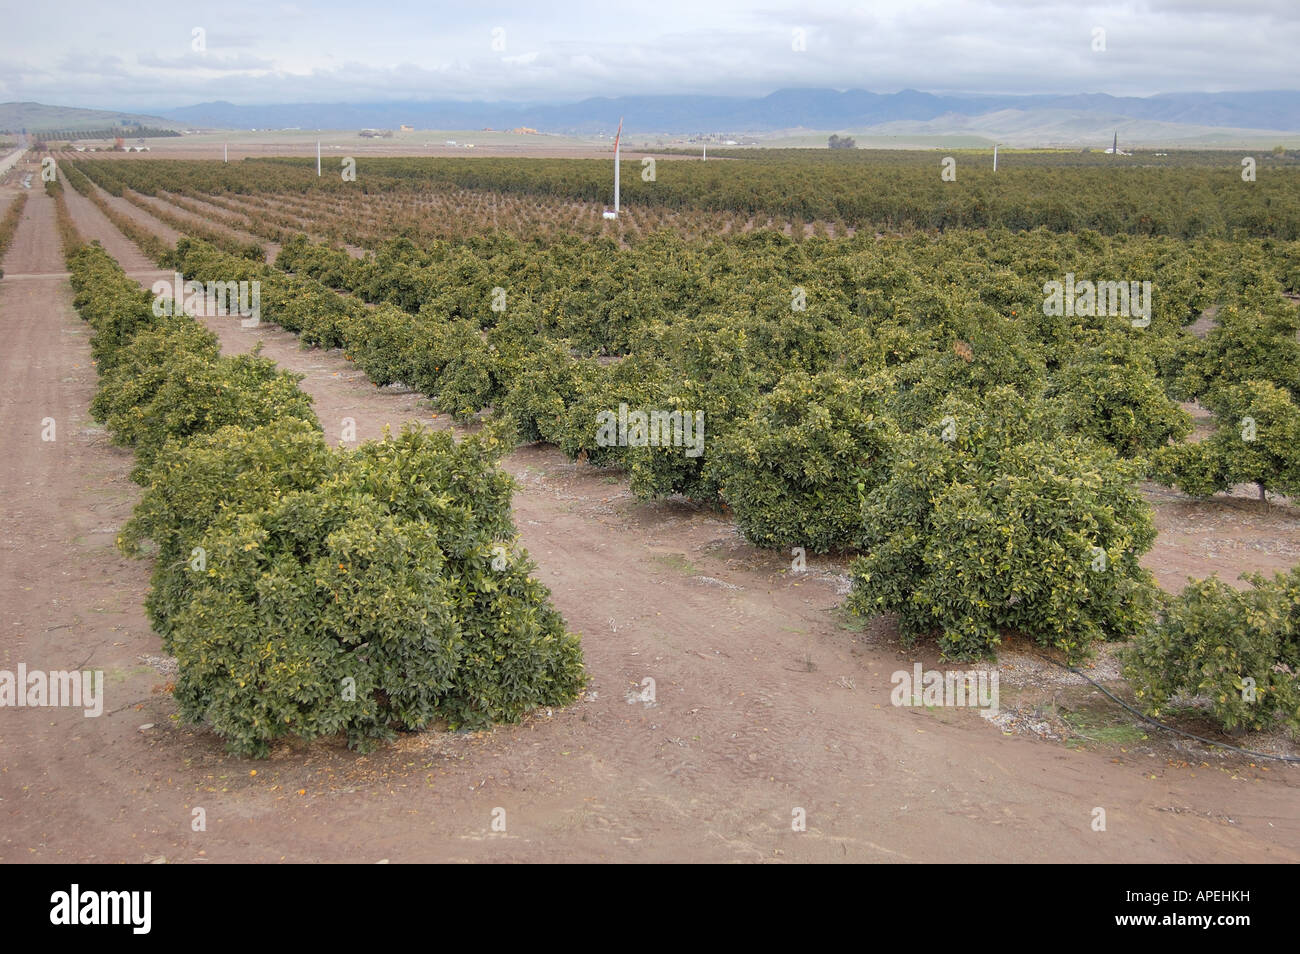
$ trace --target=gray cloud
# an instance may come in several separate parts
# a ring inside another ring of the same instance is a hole
[[[558,10],[539,5],[490,3],[467,6],[398,0],[370,7],[336,0],[296,4],[263,4],[234,0],[209,16],[183,12],[160,0],[139,0],[127,15],[121,8],[72,0],[55,30],[33,6],[14,10],[0,39],[0,81],[8,98],[143,110],[216,99],[247,103],[392,99],[460,99],[560,101],[596,96],[686,93],[757,96],[782,87],[812,87],[1008,92],[1102,92],[1139,96],[1164,91],[1293,88],[1295,49],[1300,47],[1300,5],[1292,0],[1142,0],[1082,3],[1024,0],[882,0],[866,5],[821,0],[755,7],[738,0],[665,0],[629,6],[579,0]],[[194,26],[207,30],[207,54],[190,49]],[[1105,30],[1106,51],[1092,50],[1093,29]],[[506,50],[492,49],[493,28],[503,28]],[[794,30],[804,31],[806,51],[791,49]]]

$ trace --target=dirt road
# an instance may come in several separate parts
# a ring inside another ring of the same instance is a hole
[[[94,382],[84,327],[72,310],[66,280],[56,277],[0,282],[0,318],[8,342],[3,354],[4,528],[0,567],[10,597],[0,624],[0,668],[103,668],[109,688],[104,715],[96,720],[68,710],[0,709],[0,861],[520,861],[1300,861],[1299,777],[1293,769],[1222,756],[1187,762],[1143,746],[1082,751],[1003,731],[969,711],[896,708],[889,704],[890,673],[936,659],[896,649],[879,623],[857,632],[839,624],[840,567],[812,561],[809,573],[793,574],[784,558],[747,547],[726,520],[679,503],[642,504],[630,496],[624,479],[571,463],[551,448],[523,448],[505,462],[518,481],[515,522],[569,626],[581,633],[591,680],[587,697],[572,707],[478,734],[415,734],[366,757],[333,742],[279,745],[265,762],[234,758],[204,729],[175,724],[159,647],[140,610],[149,567],[117,556],[111,545],[138,492],[125,478],[131,462],[85,420]],[[209,319],[230,354],[263,342],[265,355],[299,372],[332,441],[350,416],[362,441],[413,418],[439,426],[418,396],[377,389],[337,352],[302,350],[294,336],[270,326],[243,330],[235,319]],[[62,272],[50,199],[34,193],[4,268],[29,275]],[[71,209],[84,233],[125,256],[129,244],[86,201],[74,196]],[[58,420],[58,442],[40,442],[40,420]],[[1094,808],[1105,808],[1106,831],[1093,831]],[[495,809],[505,809],[506,831],[491,830]],[[195,808],[205,811],[206,831],[192,830]],[[792,830],[801,809],[807,831]]]

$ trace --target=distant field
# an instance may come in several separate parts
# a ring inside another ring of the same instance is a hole
[[[1261,153],[1256,159],[1258,182],[1243,182],[1239,153],[1210,151],[1122,156],[1066,151],[1007,152],[995,174],[989,152],[950,150],[956,181],[943,180],[943,152],[883,150],[730,150],[708,162],[694,161],[683,152],[645,179],[649,170],[635,154],[622,162],[622,201],[631,216],[692,215],[695,229],[721,228],[725,220],[741,231],[778,222],[799,231],[821,221],[836,235],[864,228],[890,230],[978,228],[1047,229],[1057,232],[1091,229],[1104,234],[1195,236],[1240,234],[1287,239],[1300,237],[1300,160],[1293,154]],[[63,153],[110,191],[307,195],[353,207],[360,197],[386,196],[399,204],[380,224],[425,232],[427,220],[405,221],[412,197],[427,198],[455,189],[540,198],[545,206],[580,203],[592,217],[612,201],[612,171],[608,153],[601,158],[497,156],[440,153],[421,157],[395,157],[331,142],[318,177],[311,155],[251,157],[226,163],[167,160],[165,150],[104,159],[98,154]],[[357,181],[344,181],[341,172],[345,158],[355,158]],[[350,244],[364,244],[375,235],[338,236]],[[346,215],[339,222],[356,230],[364,219]],[[604,235],[604,226],[591,221],[581,227]],[[520,212],[537,228],[536,208]],[[701,215],[719,217],[712,225],[701,226]],[[492,227],[512,227],[513,216]]]
[[[183,159],[201,159],[222,158],[226,148],[230,159],[271,156],[315,156],[318,139],[324,156],[445,156],[594,157],[612,153],[613,141],[552,135],[460,130],[396,132],[390,137],[365,138],[356,131],[259,130],[195,132],[176,139],[146,141],[151,153],[160,157]],[[113,146],[111,140],[86,140],[76,144],[105,148]]]

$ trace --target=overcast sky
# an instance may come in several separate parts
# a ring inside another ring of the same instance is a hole
[[[0,101],[35,101],[57,105],[146,110],[222,99],[240,104],[428,99],[564,102],[595,96],[686,93],[753,96],[788,87],[1024,93],[1084,92],[1147,96],[1156,92],[1295,89],[1300,52],[1300,0],[1153,0],[1107,3],[1018,0],[870,0],[861,3],[767,0],[537,0],[533,2],[292,2],[234,0],[205,4],[137,0],[7,4],[0,34]]]

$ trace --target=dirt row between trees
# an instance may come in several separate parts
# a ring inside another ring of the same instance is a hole
[[[104,667],[109,688],[104,717],[90,720],[67,710],[0,710],[0,809],[5,815],[0,860],[341,861],[521,860],[894,861],[1228,861],[1300,859],[1295,772],[1234,757],[1188,763],[1143,748],[1078,750],[1011,734],[965,710],[895,708],[889,704],[890,674],[915,662],[938,669],[933,654],[899,652],[882,622],[854,631],[840,625],[832,610],[842,600],[841,566],[813,560],[807,574],[791,574],[785,558],[746,546],[727,520],[678,502],[638,503],[622,478],[572,463],[551,447],[522,447],[504,461],[517,480],[515,523],[571,628],[581,633],[592,684],[580,703],[483,733],[417,733],[365,757],[333,741],[281,745],[262,763],[230,757],[210,732],[173,722],[166,661],[140,610],[149,568],[118,556],[111,543],[139,492],[125,478],[132,459],[84,423],[94,384],[84,326],[72,310],[66,281],[0,283],[0,316],[14,346],[4,352],[7,416],[5,578],[17,596],[5,625],[5,666]],[[332,442],[350,417],[362,441],[411,419],[443,427],[419,396],[377,389],[338,353],[301,349],[295,336],[271,326],[242,329],[236,319],[208,319],[229,354],[253,347],[299,373]],[[30,273],[62,271],[50,199],[33,195],[7,266]],[[69,194],[71,212],[87,238],[99,238],[116,257],[130,244],[88,202]],[[38,426],[46,405],[75,421],[64,444],[42,445]],[[206,832],[192,831],[193,809],[206,812]],[[1096,807],[1106,809],[1106,831],[1091,829]],[[497,808],[505,810],[506,832],[491,830]],[[807,831],[791,830],[798,809],[806,813]]]

